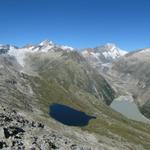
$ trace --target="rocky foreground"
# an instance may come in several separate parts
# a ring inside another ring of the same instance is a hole
[[[80,145],[79,145],[57,132],[53,130],[41,123],[30,119],[28,119],[16,112],[16,110],[10,110],[10,109],[3,106],[0,106],[0,149],[9,150],[49,150],[53,149],[70,150],[89,150],[92,148]]]

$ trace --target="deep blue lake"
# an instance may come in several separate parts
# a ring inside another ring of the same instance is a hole
[[[89,120],[92,119],[96,119],[96,117],[87,115],[86,113],[82,112],[68,106],[60,104],[54,103],[51,105],[50,106],[50,111],[49,113],[51,117],[60,122],[66,125],[73,126],[84,126],[88,125]]]

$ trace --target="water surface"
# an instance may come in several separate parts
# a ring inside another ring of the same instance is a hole
[[[111,105],[111,109],[112,108],[115,110],[119,112],[130,119],[143,122],[147,123],[150,122],[149,119],[148,119],[144,116],[142,115],[137,106],[134,102],[132,102],[124,100],[120,101],[116,100],[114,100]]]
[[[51,117],[60,122],[66,125],[73,126],[84,126],[88,125],[88,124],[90,120],[91,119],[95,119],[96,117],[88,115],[85,113],[77,110],[66,105],[64,105],[55,103],[51,105],[50,106],[50,113],[49,113]]]

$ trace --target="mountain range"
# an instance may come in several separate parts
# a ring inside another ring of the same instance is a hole
[[[119,48],[114,44],[108,44],[94,48],[76,49],[68,46],[64,46],[56,44],[47,40],[35,45],[29,44],[20,48],[16,46],[8,45],[0,45],[0,119],[2,123],[0,125],[0,148],[13,149],[67,149],[118,150],[150,150],[150,127],[149,123],[132,120],[111,108],[110,106],[113,101],[120,96],[122,101],[130,96],[141,112],[145,117],[150,118],[149,79],[149,61],[150,49],[144,49],[133,52],[127,52]],[[60,123],[49,116],[49,104],[58,103],[69,106],[96,117],[96,119],[92,119],[86,127],[70,127]],[[8,135],[12,138],[7,139]],[[52,138],[53,135],[57,138]],[[46,144],[42,145],[43,141]],[[49,134],[53,132],[56,134]],[[27,141],[34,141],[28,143]],[[45,145],[48,147],[44,148]]]

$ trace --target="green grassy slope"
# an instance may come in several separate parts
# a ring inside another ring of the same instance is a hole
[[[96,116],[97,118],[91,120],[88,126],[81,128],[87,131],[96,133],[100,135],[103,135],[121,142],[130,142],[136,144],[140,144],[146,149],[150,149],[150,126],[143,123],[133,121],[129,120],[113,110],[105,104],[110,104],[114,97],[115,97],[115,93],[101,75],[98,74],[95,70],[91,69],[89,65],[79,55],[75,53],[71,53],[66,56],[62,57],[59,59],[53,59],[53,61],[45,60],[40,61],[40,67],[36,65],[39,64],[39,57],[37,56],[33,58],[34,60],[31,67],[35,67],[35,70],[39,72],[40,78],[36,77],[30,78],[31,83],[34,91],[38,97],[39,100],[38,105],[47,115],[48,113],[48,108],[49,104],[54,103],[59,103],[68,105],[82,111],[86,112],[87,114]],[[93,84],[97,88],[93,88]]]

